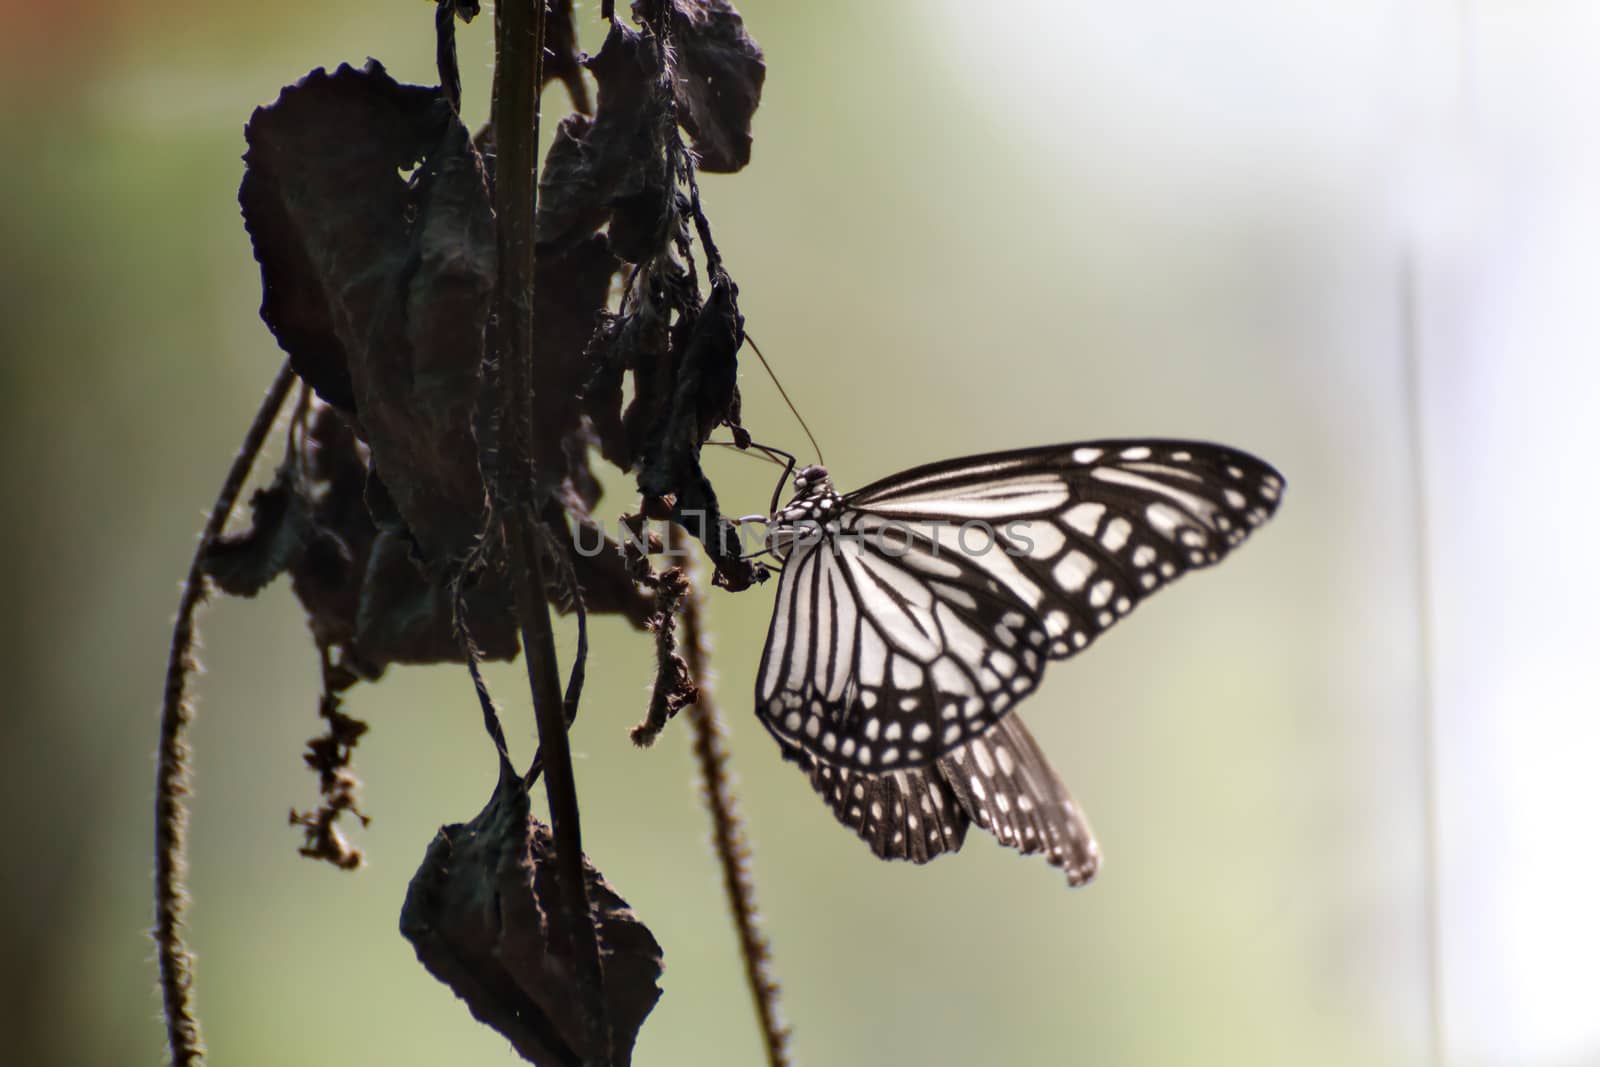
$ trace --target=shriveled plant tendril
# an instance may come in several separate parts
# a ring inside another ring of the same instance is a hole
[[[152,934],[156,942],[169,1052],[173,1067],[195,1067],[204,1062],[204,1044],[193,1002],[194,959],[182,936],[189,898],[185,884],[187,872],[187,798],[190,788],[190,751],[186,735],[195,711],[188,692],[188,680],[197,665],[192,654],[197,643],[196,614],[212,588],[205,567],[206,556],[225,528],[262,447],[297,377],[286,360],[268,389],[229,470],[198,543],[184,584],[170,646],[159,735],[156,789],[156,837],[155,923]]]

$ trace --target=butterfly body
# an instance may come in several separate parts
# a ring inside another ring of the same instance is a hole
[[[1148,596],[1185,572],[1215,563],[1273,513],[1284,481],[1272,466],[1234,448],[1192,441],[1108,440],[999,453],[928,464],[840,495],[822,467],[797,472],[794,498],[770,517],[767,547],[785,564],[756,686],[757,714],[790,756],[802,762],[837,814],[880,853],[921,860],[958,847],[968,818],[1023,851],[1046,850],[1075,884],[1093,874],[1099,853],[1070,797],[1011,709],[1038,687],[1046,663],[1079,653]],[[928,822],[939,800],[956,814]]]

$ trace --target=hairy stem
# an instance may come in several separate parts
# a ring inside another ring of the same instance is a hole
[[[186,799],[190,791],[190,750],[186,735],[195,711],[188,693],[188,679],[195,668],[196,614],[211,590],[205,567],[207,554],[226,526],[256,459],[296,378],[286,360],[269,388],[236,455],[200,537],[182,591],[170,647],[158,744],[155,844],[156,848],[155,923],[152,934],[156,942],[169,1051],[173,1067],[196,1067],[204,1061],[204,1045],[193,1003],[194,959],[182,936],[189,899],[186,887],[188,813]]]
[[[770,1067],[788,1067],[788,1029],[781,1024],[778,1009],[778,986],[770,974],[771,951],[760,929],[749,863],[750,852],[736,808],[726,766],[728,758],[724,744],[722,727],[709,682],[708,651],[703,634],[698,594],[692,584],[682,603],[682,649],[699,697],[687,710],[693,733],[693,749],[704,783],[706,801],[712,818],[714,844],[721,866],[729,907],[736,926],[748,984],[753,999]],[[675,552],[687,552],[687,538],[676,525],[669,532]]]
[[[496,5],[496,57],[492,109],[496,156],[495,207],[499,261],[497,308],[499,345],[497,508],[507,547],[517,616],[536,719],[554,841],[561,927],[573,937],[588,1063],[610,1064],[610,1039],[603,1001],[603,982],[598,944],[583,873],[579,813],[543,566],[533,529],[536,518],[533,454],[533,324],[539,118],[546,16],[544,0],[504,0]]]

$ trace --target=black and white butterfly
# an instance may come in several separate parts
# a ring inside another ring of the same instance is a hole
[[[770,518],[767,547],[784,565],[756,687],[757,714],[836,812],[882,856],[923,861],[959,847],[970,820],[1024,852],[1045,851],[1076,885],[1094,874],[1098,854],[1087,824],[1023,725],[1006,712],[1037,687],[1046,661],[1073,656],[1132,610],[1136,604],[1186,571],[1213,564],[1273,514],[1285,485],[1273,467],[1239,450],[1196,441],[1107,440],[990,454],[921,466],[841,496],[822,467],[805,467],[794,476],[795,497]]]

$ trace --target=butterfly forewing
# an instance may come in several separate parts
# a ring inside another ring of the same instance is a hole
[[[788,559],[757,684],[757,711],[774,734],[825,763],[871,773],[923,766],[985,734],[1038,683],[1045,659],[1067,657],[1086,647],[1145,597],[1188,570],[1215,563],[1273,513],[1284,486],[1281,476],[1267,464],[1237,450],[1196,441],[1099,441],[991,455],[924,466],[880,481],[838,500],[835,529],[798,547]]]

